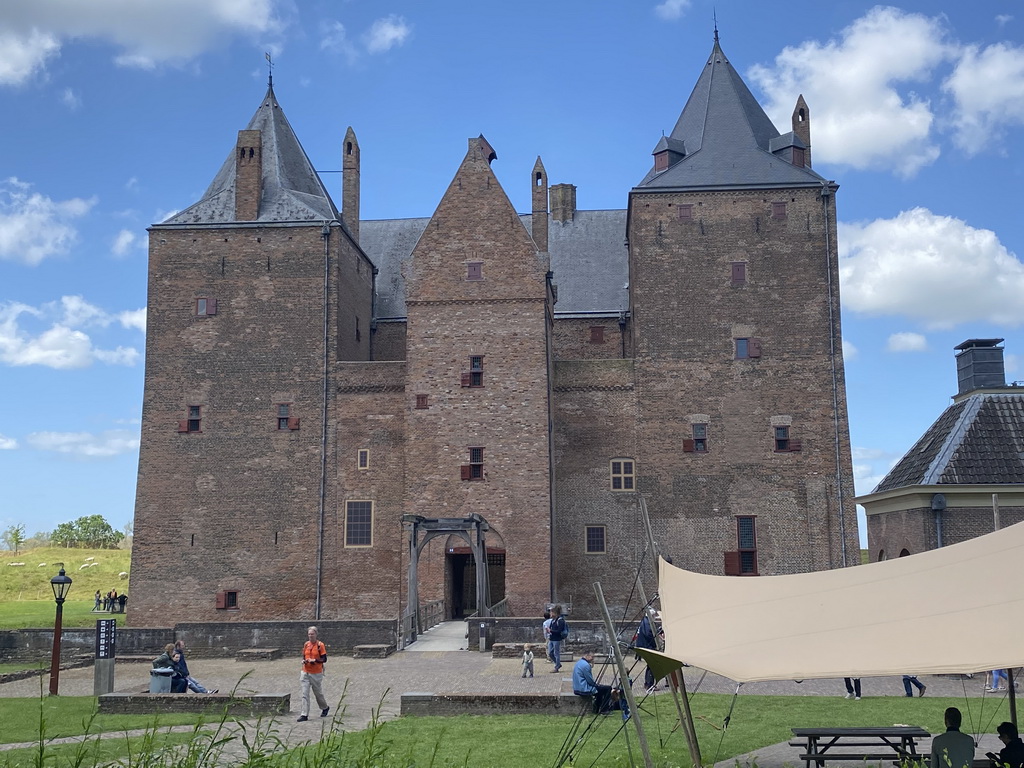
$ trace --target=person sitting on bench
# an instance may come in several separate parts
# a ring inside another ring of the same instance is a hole
[[[575,665],[572,674],[573,691],[576,696],[594,696],[593,712],[597,714],[609,711],[612,691],[612,686],[597,683],[593,676],[592,665],[594,657],[593,651],[585,651]]]

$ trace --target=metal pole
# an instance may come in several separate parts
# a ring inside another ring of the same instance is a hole
[[[992,493],[992,500],[993,516],[994,526],[994,531],[1000,530],[1000,521],[999,498],[998,493]]]
[[[609,642],[613,652],[619,673],[620,684],[629,704],[632,721],[636,729],[640,746],[644,759],[646,768],[654,768],[647,741],[640,720],[639,713],[633,693],[631,684],[622,654],[617,641],[617,635],[608,610],[600,582],[595,582],[594,587],[602,613]]]
[[[1013,668],[1009,668],[1005,671],[1007,672],[1010,715],[1010,719],[1016,728],[1018,722],[1016,702],[1014,673]]]
[[[49,687],[49,693],[54,696],[58,695],[62,625],[62,609],[64,600],[61,598],[56,600],[56,613],[53,642]]]

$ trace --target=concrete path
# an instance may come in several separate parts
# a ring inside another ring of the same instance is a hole
[[[294,656],[274,661],[238,662],[228,659],[189,658],[190,671],[205,685],[227,693],[237,686],[239,692],[292,693],[292,713],[278,722],[278,736],[288,747],[318,740],[324,728],[336,723],[347,731],[365,728],[375,710],[382,721],[398,717],[402,692],[465,693],[559,693],[571,669],[566,665],[561,674],[550,674],[551,665],[538,656],[535,662],[535,678],[521,678],[520,659],[492,659],[490,655],[456,649],[465,648],[466,622],[449,622],[429,630],[407,649],[386,659],[360,659],[331,655],[325,671],[325,694],[332,705],[330,716],[297,723],[300,665]],[[925,675],[926,696],[914,701],[921,709],[923,721],[934,722],[942,718],[929,697],[982,697],[983,676],[966,679]],[[779,695],[841,697],[845,692],[842,679],[753,683],[742,686],[739,697]],[[798,750],[783,743],[719,763],[719,768],[734,768],[738,758],[742,767],[756,760],[758,768],[779,768],[798,765]],[[115,690],[141,690],[149,684],[148,663],[117,663],[115,670]],[[93,667],[62,671],[59,688],[62,695],[93,695]],[[686,670],[687,690],[732,694],[735,684],[726,679],[691,668]],[[863,679],[864,697],[904,695],[900,677]],[[32,697],[41,695],[39,677],[0,685],[0,697]],[[994,736],[986,736],[980,755],[995,745]],[[1006,694],[989,694],[989,702],[1000,699]],[[862,702],[850,701],[843,703],[855,708]],[[48,678],[43,677],[42,691],[48,688]],[[305,638],[296,637],[296,650]],[[635,692],[642,697],[639,680]],[[324,638],[330,650],[330,637]]]

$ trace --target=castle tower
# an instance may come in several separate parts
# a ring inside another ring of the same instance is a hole
[[[548,193],[547,174],[539,155],[532,171],[532,205],[531,230],[533,238],[539,250],[543,252],[548,252]]]
[[[358,244],[359,240],[360,200],[360,153],[358,141],[351,126],[346,131],[343,144],[343,180],[342,221],[354,241]]]
[[[549,421],[549,310],[551,302],[547,256],[531,238],[490,167],[496,153],[483,136],[469,141],[468,152],[415,247],[406,277],[407,331],[407,430],[405,458],[408,512],[428,518],[463,518],[477,513],[486,520],[491,604],[507,597],[512,615],[535,614],[550,597],[551,487]],[[419,567],[421,600],[446,598],[451,616],[468,615],[476,604],[464,541],[430,544]]]
[[[180,620],[217,621],[317,617],[326,558],[337,557],[332,487],[327,483],[325,453],[332,450],[332,435],[324,429],[329,409],[325,373],[339,356],[368,356],[368,341],[350,337],[348,314],[339,322],[337,294],[346,296],[345,311],[371,319],[372,267],[342,230],[336,209],[286,119],[271,87],[265,97],[201,200],[150,230],[145,390],[135,516],[136,554],[131,573],[129,619],[133,626],[166,626]]]
[[[811,167],[810,111],[801,93],[798,97],[791,120],[793,133],[805,144],[804,158],[806,167]]]
[[[809,143],[809,114],[802,99],[797,104],[805,119],[781,137],[725,55],[716,37],[711,54],[671,134],[658,142],[654,167],[630,193],[628,238],[638,420],[637,489],[646,496],[662,548],[679,566],[712,574],[763,575],[841,567],[859,562],[840,330],[835,198],[836,185],[813,172],[799,154]]]

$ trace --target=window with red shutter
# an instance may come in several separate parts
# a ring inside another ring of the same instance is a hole
[[[428,409],[428,395],[424,394],[416,394],[416,409]]]
[[[287,428],[290,430],[298,430],[300,427],[300,421],[299,417],[289,417],[287,420]]]
[[[684,452],[695,452],[695,441],[691,438],[684,438],[682,442]]]
[[[786,202],[772,202],[772,218],[778,220],[783,220],[787,218],[787,206]]]
[[[738,551],[727,551],[722,554],[724,554],[724,575],[729,576],[738,576],[741,574],[740,567],[740,556]]]
[[[461,387],[471,387],[471,374],[468,372],[463,372],[461,375]]]
[[[590,326],[590,343],[604,343],[605,339],[605,326]]]
[[[215,609],[226,609],[226,591],[218,591],[215,596]]]
[[[460,470],[461,480],[467,481],[472,479],[471,472],[471,465],[461,465]]]
[[[750,338],[748,345],[748,356],[753,359],[761,358],[762,354],[762,348],[760,339],[754,338]]]
[[[746,283],[746,262],[731,262],[731,280],[732,284],[737,285]]]
[[[682,204],[678,206],[678,219],[689,221],[693,219],[693,204]]]
[[[466,280],[471,281],[479,281],[483,279],[482,272],[482,262],[469,262],[466,264],[467,268],[467,273]]]

